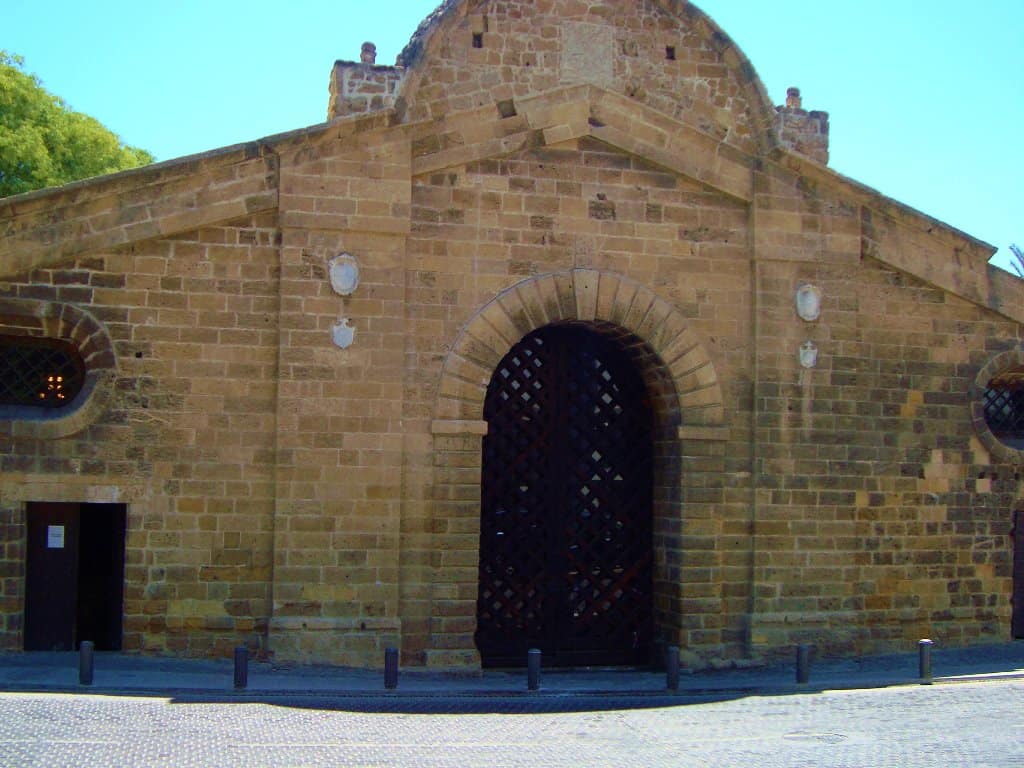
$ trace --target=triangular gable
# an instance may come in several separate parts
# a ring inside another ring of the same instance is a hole
[[[33,269],[56,266],[80,254],[119,247],[269,210],[277,206],[274,159],[258,142],[196,156],[0,200],[0,275],[13,275]]]
[[[280,155],[307,145],[376,130],[394,124],[392,115],[362,116],[334,124],[322,124],[258,140],[52,188],[0,199],[0,277],[22,274],[32,269],[57,266],[83,254],[121,247],[278,209]]]
[[[504,117],[491,106],[412,126],[413,146],[413,175],[419,175],[474,161],[497,157],[539,144],[548,145],[589,136],[686,177],[699,181],[738,200],[749,202],[751,198],[750,174],[753,160],[692,128],[616,94],[591,86],[575,86],[521,101],[509,100]]]
[[[473,161],[509,155],[524,148],[591,137],[760,209],[754,178],[759,169],[792,177],[790,195],[797,201],[808,184],[829,189],[829,194],[861,209],[859,230],[846,235],[838,250],[820,246],[814,234],[795,233],[791,242],[762,251],[754,246],[751,257],[825,259],[837,251],[849,258],[869,257],[1013,319],[1024,320],[1024,282],[986,264],[994,249],[942,223],[887,198],[763,136],[752,152],[644,103],[642,99],[592,84],[567,85],[522,98],[500,85],[484,105],[409,122],[432,57],[448,37],[469,34],[487,23],[472,13],[490,4],[453,0],[442,5],[420,28],[400,60],[408,69],[395,107],[208,153],[0,201],[0,277],[21,274],[33,268],[57,265],[74,257],[279,209],[282,226],[371,230],[401,234],[408,232],[401,202],[408,197],[391,190],[384,196],[398,201],[397,206],[382,206],[373,219],[314,210],[315,185],[297,195],[289,187],[289,178],[319,174],[301,147],[317,144],[323,154],[359,153],[349,144],[330,140],[367,132],[388,132],[389,153],[401,153],[408,142],[408,178]],[[756,123],[762,128],[774,118],[762,85],[744,55],[718,27],[688,2],[656,2],[659,12],[676,15],[682,28],[703,40],[742,86]],[[373,183],[401,184],[402,161],[385,181],[373,178],[372,162],[344,171],[353,199]],[[352,183],[362,172],[367,183]]]

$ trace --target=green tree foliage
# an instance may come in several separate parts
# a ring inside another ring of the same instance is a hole
[[[93,118],[70,109],[62,99],[46,91],[37,77],[24,71],[22,58],[0,50],[0,197],[6,196],[144,165],[153,161],[153,156],[144,150],[123,145],[118,137]]]

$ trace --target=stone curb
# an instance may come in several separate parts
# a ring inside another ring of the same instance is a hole
[[[82,695],[160,697],[215,697],[238,701],[288,698],[338,700],[350,699],[397,700],[508,700],[595,699],[674,700],[723,696],[812,694],[832,690],[869,690],[892,687],[907,687],[924,685],[919,678],[871,679],[856,681],[824,681],[815,683],[681,688],[677,691],[642,689],[595,689],[591,690],[541,689],[536,691],[501,689],[475,691],[334,689],[315,690],[282,688],[248,688],[244,689],[200,687],[164,687],[148,686],[130,687],[113,685],[7,684],[0,686],[0,693],[44,693]],[[935,677],[931,685],[951,685],[995,681],[1024,680],[1024,671]]]

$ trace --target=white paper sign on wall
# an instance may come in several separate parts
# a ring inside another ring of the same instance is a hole
[[[51,525],[47,527],[47,548],[52,549],[63,549],[65,546],[65,526],[59,525]]]

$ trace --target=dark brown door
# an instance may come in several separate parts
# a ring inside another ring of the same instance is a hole
[[[122,639],[124,556],[126,522],[126,507],[121,504],[33,503],[28,505],[28,539],[26,573],[24,650],[75,650],[83,640],[93,641],[97,650],[120,650]]]
[[[1013,587],[1011,628],[1013,639],[1024,639],[1024,511],[1017,510],[1014,514],[1013,543]]]
[[[545,665],[641,664],[650,659],[652,624],[652,416],[643,381],[620,346],[584,327],[550,325],[523,338],[498,365],[484,402],[489,431],[484,439],[477,642],[485,666],[522,666],[531,647],[542,649]]]
[[[79,505],[75,503],[31,503],[27,511],[27,533],[24,650],[73,650],[75,646],[75,632],[77,620]]]

